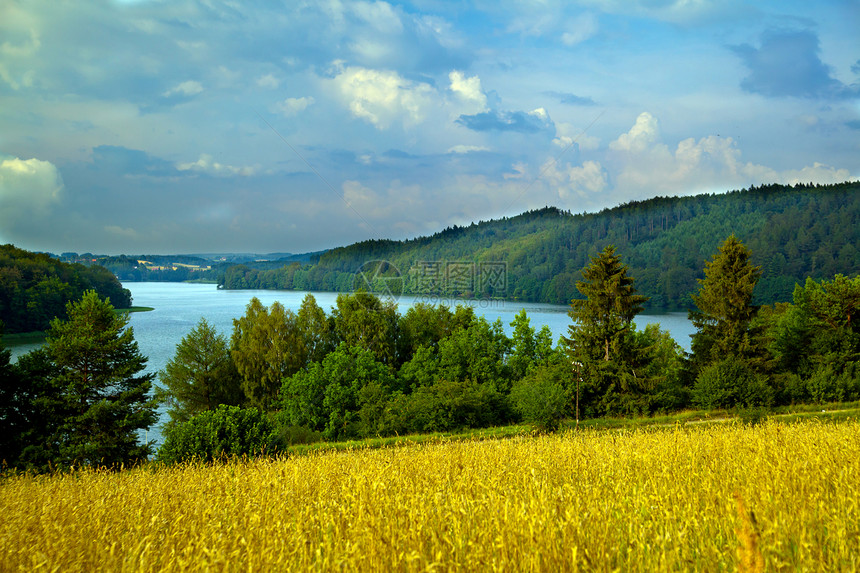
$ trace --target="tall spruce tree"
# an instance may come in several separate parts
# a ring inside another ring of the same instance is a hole
[[[698,310],[690,311],[689,318],[697,330],[692,339],[693,362],[700,367],[728,356],[751,358],[761,355],[762,345],[752,324],[759,307],[752,304],[754,289],[761,275],[760,267],[752,265],[750,251],[736,236],[732,235],[726,239],[712,259],[706,263],[704,280],[699,278],[700,290],[691,297]]]
[[[582,270],[583,281],[577,282],[576,287],[586,298],[571,300],[569,315],[574,323],[569,328],[569,336],[564,339],[567,350],[582,383],[582,393],[589,410],[594,413],[603,414],[626,409],[632,396],[636,394],[643,373],[637,372],[640,351],[632,334],[635,327],[633,320],[643,309],[643,304],[649,298],[638,294],[633,285],[634,279],[627,274],[628,268],[622,263],[613,246],[609,245],[597,256],[591,258],[591,264]]]
[[[61,465],[117,466],[145,459],[150,453],[150,444],[139,443],[139,431],[149,428],[157,419],[156,405],[149,395],[153,375],[144,373],[147,358],[140,353],[127,314],[117,314],[107,298],[102,300],[95,291],[87,291],[79,302],[69,303],[67,307],[68,320],[53,320],[47,335],[47,353],[56,371],[51,383],[56,389],[56,411],[63,413],[53,440],[58,444],[59,459],[55,461]]]
[[[768,406],[773,402],[774,390],[770,386],[766,374],[769,364],[762,328],[754,321],[760,307],[753,305],[753,291],[761,275],[760,267],[752,265],[750,251],[732,234],[719,248],[718,253],[705,265],[705,279],[699,279],[700,289],[692,298],[698,310],[689,312],[689,318],[697,330],[692,339],[691,375],[695,378],[693,399],[700,407],[713,408]]]

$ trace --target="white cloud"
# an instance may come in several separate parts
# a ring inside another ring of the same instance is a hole
[[[573,46],[582,43],[595,35],[598,30],[597,18],[592,13],[585,13],[568,22],[561,37],[562,42],[568,46]]]
[[[687,194],[705,191],[718,191],[766,183],[834,183],[851,179],[848,169],[839,169],[816,162],[800,169],[780,171],[767,166],[743,161],[741,151],[732,138],[711,135],[698,139],[688,138],[679,142],[674,151],[660,141],[657,119],[647,112],[640,114],[633,128],[608,145],[616,154],[612,156],[615,187],[619,200],[650,197],[659,194]]]
[[[613,150],[636,152],[640,152],[644,151],[648,148],[657,140],[659,133],[658,121],[649,112],[643,112],[638,116],[634,125],[627,133],[621,135],[614,141],[609,144],[609,148]]]
[[[25,224],[35,215],[44,215],[51,206],[59,202],[64,186],[60,173],[52,163],[33,158],[25,160],[14,157],[0,160],[0,227],[9,228]]]
[[[584,133],[582,129],[578,128],[572,124],[563,122],[555,122],[556,132],[556,136],[552,141],[553,144],[565,149],[575,143],[581,151],[590,151],[598,149],[600,144],[599,138]]]
[[[468,103],[475,104],[467,113],[479,113],[487,110],[487,98],[482,89],[480,80],[478,76],[467,77],[461,72],[456,70],[449,73],[450,86],[450,90],[455,93],[458,97]]]
[[[274,75],[270,74],[266,74],[266,75],[259,77],[256,82],[257,86],[262,88],[275,89],[279,87],[280,82]]]
[[[208,154],[201,154],[198,160],[194,162],[184,163],[177,163],[176,168],[180,171],[190,171],[204,173],[219,176],[251,176],[256,174],[258,170],[257,167],[248,166],[238,167],[221,163],[214,161],[212,156]]]
[[[448,154],[464,154],[473,152],[490,151],[489,147],[470,145],[465,145],[459,144],[449,148],[447,151]]]
[[[822,184],[829,184],[842,182],[852,180],[857,182],[858,177],[852,177],[848,169],[838,169],[815,161],[812,166],[806,166],[799,170],[788,170],[780,173],[780,181],[785,184],[807,183],[812,182]]]
[[[568,199],[574,194],[583,197],[605,191],[608,187],[607,175],[600,162],[589,160],[578,166],[572,166],[568,164],[561,168],[554,160],[549,160],[542,168],[541,173],[561,199]]]
[[[315,103],[315,98],[308,96],[307,97],[293,98],[288,98],[281,102],[275,105],[276,111],[285,117],[290,117],[298,114],[306,109]]]
[[[7,40],[0,44],[0,78],[16,91],[23,87],[32,87],[35,73],[28,65],[28,60],[38,52],[41,45],[39,34],[34,28],[29,28],[29,38],[18,43],[13,43]],[[9,32],[9,30],[4,30],[0,24],[0,31]],[[8,17],[8,13],[4,15]]]
[[[376,31],[385,34],[397,34],[403,32],[403,24],[400,17],[392,7],[391,5],[385,2],[372,2],[359,1],[351,4],[350,9],[357,17],[373,27]]]
[[[163,97],[170,97],[175,95],[188,96],[192,96],[201,93],[204,89],[200,82],[193,80],[188,80],[177,85],[163,93]]]
[[[353,116],[368,121],[380,130],[386,129],[396,122],[400,122],[406,126],[415,125],[422,122],[434,100],[434,90],[430,85],[405,79],[395,72],[357,67],[342,67],[337,63],[338,74],[331,80]]]

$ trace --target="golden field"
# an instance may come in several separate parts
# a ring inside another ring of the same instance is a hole
[[[752,427],[734,425],[623,432],[581,432],[493,441],[454,442],[217,464],[142,468],[116,473],[83,470],[70,475],[9,477],[0,481],[0,571],[248,571],[351,570],[653,571],[684,570],[850,571],[860,569],[860,422],[836,424],[770,422]]]

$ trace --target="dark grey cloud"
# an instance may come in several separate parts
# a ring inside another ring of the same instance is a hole
[[[772,30],[764,34],[759,49],[747,44],[732,47],[733,51],[740,57],[750,73],[740,84],[745,91],[771,97],[790,97],[832,99],[839,99],[857,97],[860,93],[857,87],[846,85],[831,76],[831,69],[819,58],[819,41],[817,35],[810,30],[788,31],[780,31]]]
[[[590,106],[594,106],[598,104],[590,97],[579,96],[572,93],[553,91],[543,92],[551,97],[557,98],[561,103],[569,105]]]
[[[521,133],[537,133],[550,129],[552,124],[548,117],[521,111],[489,111],[472,115],[461,115],[455,122],[474,131],[507,131]]]

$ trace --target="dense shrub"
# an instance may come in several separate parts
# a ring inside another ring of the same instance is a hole
[[[805,383],[807,394],[813,402],[818,403],[852,401],[860,398],[860,370],[856,363],[850,362],[841,371],[832,364],[823,365],[816,369]]]
[[[768,382],[766,377],[755,372],[745,360],[736,357],[730,356],[704,368],[697,378],[692,392],[694,403],[705,409],[763,406],[769,406],[773,403],[774,392]]]
[[[170,463],[188,461],[193,459],[209,461],[226,457],[256,455],[272,450],[276,440],[275,426],[265,414],[254,408],[241,408],[234,406],[221,405],[215,410],[203,412],[182,423],[167,428],[164,435],[165,441],[157,453],[158,460]]]
[[[526,421],[543,430],[552,430],[557,429],[561,421],[570,412],[570,394],[566,388],[557,366],[541,366],[536,368],[523,378],[513,384],[510,396],[511,406]]]
[[[476,382],[472,380],[460,381],[440,380],[430,386],[419,388],[409,395],[397,395],[389,404],[386,414],[385,427],[388,433],[444,432],[472,428],[488,427],[506,423],[511,419],[511,410],[506,396],[497,390],[493,384]]]

